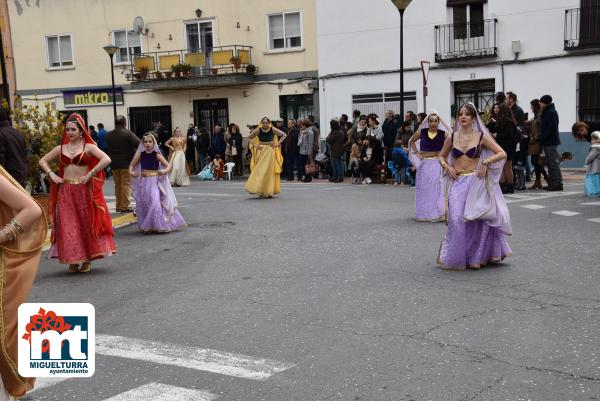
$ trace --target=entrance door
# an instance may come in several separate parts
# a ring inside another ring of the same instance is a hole
[[[452,115],[456,116],[458,109],[468,102],[473,102],[477,109],[486,112],[490,112],[494,102],[495,83],[495,79],[488,79],[486,80],[458,81],[454,83],[455,95],[455,102],[452,109]]]
[[[313,94],[306,94],[304,95],[292,95],[280,96],[280,116],[284,121],[286,127],[288,119],[295,119],[295,120],[307,118],[309,115],[313,115]]]
[[[129,108],[129,129],[135,133],[140,138],[147,132],[155,130],[155,123],[159,121],[162,123],[165,131],[172,132],[171,107],[169,106],[157,106],[153,107],[133,107]]]
[[[213,133],[215,124],[218,122],[225,128],[229,123],[228,108],[228,99],[213,99],[211,100],[194,100],[193,104],[194,108],[194,117],[195,125],[199,128],[204,128],[211,136]]]

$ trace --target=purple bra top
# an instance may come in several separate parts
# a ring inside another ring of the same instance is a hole
[[[479,158],[479,157],[481,153],[481,141],[483,136],[483,132],[480,137],[478,145],[469,149],[465,152],[463,152],[459,149],[453,146],[452,153],[452,154],[454,158],[458,158],[464,155],[468,157],[469,158],[474,159]]]

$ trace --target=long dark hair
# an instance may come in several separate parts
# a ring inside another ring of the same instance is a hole
[[[500,127],[504,127],[507,123],[511,122],[516,125],[516,121],[513,114],[511,109],[504,103],[500,103],[502,104],[499,104],[499,112],[497,116],[496,115],[497,126]]]
[[[536,98],[536,99],[531,100],[530,104],[533,112],[534,112],[534,117],[538,117],[537,116],[541,110],[539,99]]]
[[[331,131],[335,131],[340,130],[340,123],[336,119],[332,119],[330,122],[330,125]]]

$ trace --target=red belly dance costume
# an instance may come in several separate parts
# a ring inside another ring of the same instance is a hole
[[[82,153],[72,158],[62,154],[62,145],[68,142],[68,138],[65,134],[61,143],[61,153],[59,161],[59,176],[65,180],[63,184],[52,184],[49,211],[53,223],[51,240],[52,244],[48,257],[58,258],[60,263],[69,264],[78,264],[107,256],[116,253],[116,247],[114,242],[112,222],[106,202],[102,191],[102,187],[105,180],[103,171],[100,171],[85,184],[76,183],[70,180],[64,179],[64,168],[70,165],[85,166],[88,173],[99,161],[93,156],[86,154],[85,145],[94,143],[86,129],[84,127],[84,147]],[[81,128],[85,126],[83,120],[78,114],[72,114],[68,119],[77,119]]]

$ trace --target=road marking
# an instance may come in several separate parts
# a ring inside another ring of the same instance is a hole
[[[524,194],[505,194],[505,197],[508,197],[518,199],[528,199],[532,196]]]
[[[150,401],[211,401],[217,399],[218,396],[207,391],[188,389],[180,387],[158,383],[149,383],[109,398],[103,401],[137,401],[141,400]]]
[[[574,195],[578,194],[582,194],[584,192],[578,191],[571,191],[569,192],[552,193],[550,194],[546,193],[544,194],[529,196],[528,198],[524,199],[508,199],[507,198],[506,203],[515,203],[519,202],[528,201],[542,200],[557,197]]]
[[[600,218],[596,218],[592,219],[588,219],[588,221],[599,223],[600,223]]]
[[[600,206],[600,202],[588,202],[584,203],[580,203],[583,205],[594,206]]]
[[[556,211],[551,213],[555,214],[568,217],[578,215],[582,213],[566,210],[559,210],[561,211]]]
[[[535,204],[529,204],[525,205],[521,205],[521,207],[533,210],[536,210],[546,208],[546,206]]]
[[[149,341],[139,339],[108,335],[96,335],[96,354],[119,357],[204,371],[252,380],[263,381],[276,374],[295,366],[293,364],[266,359],[208,349]]]

